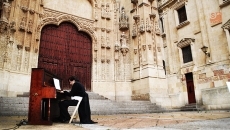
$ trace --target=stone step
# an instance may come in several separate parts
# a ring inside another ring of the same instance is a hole
[[[149,101],[138,101],[122,102],[118,102],[106,99],[104,97],[94,93],[90,92],[89,95],[89,100],[90,104],[91,112],[94,115],[117,114],[129,114],[146,113],[161,112],[165,111],[165,110]],[[29,101],[29,97],[23,96],[19,97],[1,97],[0,100],[0,117],[1,115],[8,116],[27,116],[28,114]],[[70,108],[69,106],[69,112],[72,113],[75,107],[71,106]]]
[[[202,106],[198,104],[194,103],[190,104],[186,104],[185,106],[181,107],[181,111],[198,111],[203,110]]]

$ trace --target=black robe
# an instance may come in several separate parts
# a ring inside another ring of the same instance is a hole
[[[91,112],[89,103],[89,99],[88,95],[85,91],[85,88],[84,87],[80,82],[76,81],[73,85],[70,92],[64,91],[64,94],[71,97],[72,96],[79,96],[83,97],[83,98],[80,104],[78,111],[79,116],[81,124],[82,123],[87,123],[92,122],[91,117]]]

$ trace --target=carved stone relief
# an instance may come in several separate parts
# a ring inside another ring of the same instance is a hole
[[[4,22],[8,23],[10,13],[11,9],[10,2],[9,4],[7,0],[6,2],[3,2],[2,6],[1,17],[0,21],[4,21]]]
[[[129,27],[128,17],[125,12],[125,8],[123,7],[122,6],[121,13],[119,20],[119,29],[122,30],[127,30]]]
[[[160,35],[160,28],[157,21],[155,21],[155,33],[158,35]]]
[[[106,15],[106,19],[110,20],[111,16],[110,11],[110,6],[107,2],[106,7],[106,11],[105,9],[106,13],[105,11]]]
[[[32,32],[33,28],[32,30],[33,24],[33,22],[31,18],[28,23],[27,30],[28,33],[32,33]]]
[[[26,19],[27,18],[23,17],[20,23],[19,28],[20,31],[25,31],[26,25]]]
[[[133,25],[132,36],[133,38],[137,36],[137,30],[135,22]]]
[[[16,24],[13,20],[10,24],[10,29],[13,33],[14,32],[16,31],[16,26],[15,28]]]
[[[102,3],[101,6],[101,16],[102,18],[106,18],[106,8],[104,3]]]
[[[146,30],[147,32],[151,32],[152,28],[151,22],[150,24],[148,17],[147,19],[146,17]]]
[[[83,19],[79,17],[66,14],[65,14],[61,12],[56,11],[54,12],[53,10],[45,9],[44,15],[45,14],[47,14],[42,17],[43,18],[37,28],[37,31],[40,32],[43,26],[50,23],[58,25],[62,22],[65,21],[70,21],[78,27],[79,31],[83,31],[89,34],[92,38],[92,40],[93,44],[98,42],[97,41],[96,35],[94,31],[93,22],[94,21],[90,20]]]
[[[139,57],[137,53],[138,51],[138,49],[134,49],[134,65],[138,65],[138,63]]]
[[[126,45],[127,39],[127,38],[124,32],[121,34],[121,40],[120,38],[121,45],[121,49],[120,47],[121,52],[123,55],[124,57],[126,55],[129,50],[128,46]]]
[[[139,28],[139,32],[141,33],[145,32],[145,28],[144,19],[141,19],[140,25]]]
[[[106,49],[110,49],[111,45],[110,44],[110,40],[108,35],[106,38]]]

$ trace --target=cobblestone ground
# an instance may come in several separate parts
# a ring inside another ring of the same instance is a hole
[[[107,115],[92,115],[92,119],[98,122],[98,124],[93,124],[89,125],[83,124],[81,125],[77,122],[73,122],[72,124],[64,123],[54,123],[50,126],[38,125],[21,125],[18,129],[22,129],[33,130],[31,129],[40,130],[44,129],[49,130],[69,130],[73,129],[82,130],[126,130],[135,129],[157,130],[164,129],[173,130],[173,129],[177,130],[181,129],[182,130],[192,130],[196,129],[207,130],[213,129],[214,130],[225,130],[230,129],[230,111],[203,111],[199,112],[193,111],[195,112],[179,112],[161,113],[139,114],[129,114]],[[23,119],[27,119],[27,117],[19,116],[13,116],[11,117],[0,117],[0,129],[7,130],[14,127]]]

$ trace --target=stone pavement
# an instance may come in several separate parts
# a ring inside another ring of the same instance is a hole
[[[50,126],[40,125],[22,125],[18,127],[20,128],[15,127],[22,119],[27,119],[27,117],[23,116],[0,117],[0,130],[13,130],[13,128],[20,130],[25,130],[23,129],[32,130],[44,130],[42,129],[51,130],[69,130],[73,129],[80,130],[164,130],[192,130],[196,129],[205,130],[230,130],[230,111],[202,111],[198,112],[194,111],[192,112],[173,112],[163,113],[129,114],[105,115],[92,115],[92,119],[98,122],[98,124],[85,124],[79,125],[77,121],[71,124],[65,123],[54,123]]]

